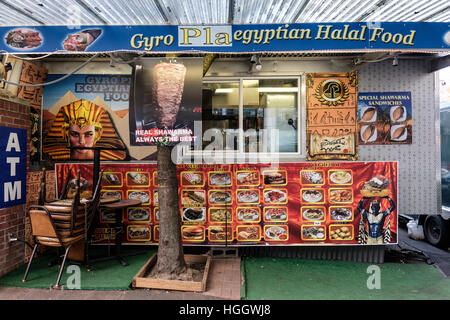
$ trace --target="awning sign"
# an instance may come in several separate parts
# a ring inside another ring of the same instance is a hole
[[[105,26],[82,26],[78,30],[71,26],[62,26],[0,27],[0,36],[4,39],[0,44],[0,50],[17,53],[82,52],[134,51],[143,52],[218,52],[292,52],[333,50],[347,51],[388,50],[421,50],[448,51],[450,47],[450,29],[448,23],[420,22],[403,23],[395,22],[361,22],[359,23],[320,23],[286,24],[208,25],[194,26],[161,25]]]
[[[26,203],[26,177],[27,161],[26,157],[27,153],[27,134],[26,130],[7,127],[0,127],[0,208],[4,208]]]

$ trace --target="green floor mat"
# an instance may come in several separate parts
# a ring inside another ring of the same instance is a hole
[[[425,264],[413,264],[387,263],[376,265],[367,263],[339,261],[295,259],[289,258],[242,258],[245,281],[245,290],[242,294],[242,299],[253,300],[378,300],[400,300],[423,299],[446,300],[450,299],[450,279],[444,277],[434,266]],[[380,278],[375,278],[378,273]]]
[[[157,248],[129,248],[123,247],[121,251],[124,255],[131,254],[144,250],[146,252],[134,255],[124,257],[129,266],[122,266],[119,261],[115,259],[99,262],[92,265],[92,270],[88,272],[86,266],[81,265],[79,269],[79,281],[74,277],[77,271],[74,271],[67,262],[60,284],[61,285],[66,284],[64,289],[68,289],[79,284],[79,288],[74,289],[89,290],[129,290],[133,278],[147,261],[157,250]],[[35,259],[32,264],[26,283],[21,282],[23,278],[26,268],[26,264],[0,278],[0,286],[9,287],[37,288],[48,289],[56,283],[59,270],[57,265],[49,267],[48,262],[56,258],[56,254],[54,250],[49,250],[44,254]],[[91,258],[97,258],[107,256],[107,252],[106,247],[91,249]]]

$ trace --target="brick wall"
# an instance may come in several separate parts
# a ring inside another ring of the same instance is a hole
[[[23,264],[25,260],[25,245],[21,242],[16,242],[8,243],[8,234],[12,232],[16,238],[25,239],[25,226],[26,204],[0,209],[0,276],[10,271],[15,269]],[[28,140],[27,152],[29,155],[30,128],[31,126],[30,117],[30,107],[24,103],[8,101],[0,97],[0,126],[13,127],[27,130],[27,142]],[[29,167],[29,157],[27,157],[27,170]]]
[[[41,178],[42,178],[43,171],[33,171],[27,173],[27,190],[26,207],[27,211],[29,207],[31,205],[37,204],[38,202],[40,187]],[[46,200],[50,201],[55,199],[56,195],[55,188],[56,185],[54,171],[50,170],[46,170]],[[34,245],[29,218],[25,216],[25,235],[24,239],[30,244]],[[28,261],[31,256],[32,250],[30,247],[26,246],[25,249],[25,261]],[[39,253],[45,250],[45,248],[41,246],[38,250]]]

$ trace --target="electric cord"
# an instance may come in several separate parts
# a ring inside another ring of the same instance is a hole
[[[55,80],[49,82],[36,84],[22,84],[9,81],[0,78],[0,82],[2,82],[13,85],[25,87],[38,87],[45,86],[57,83],[67,78],[75,73],[91,62],[91,61],[99,55],[99,53],[97,53],[94,55],[85,62],[79,66],[69,73]]]
[[[27,61],[31,61],[43,59],[48,57],[54,54],[59,53],[63,53],[67,51],[62,50],[58,50],[54,52],[49,53],[45,55],[33,58],[29,57],[21,57],[11,53],[5,50],[0,50],[0,53],[5,53],[7,57],[8,56],[11,56],[17,59]]]
[[[114,57],[112,52],[108,53],[108,54],[112,62],[113,61],[114,63],[123,64],[129,64],[135,62],[136,60],[137,59],[145,55],[145,53],[140,54],[139,56],[134,58],[130,60],[125,61],[121,59],[119,59],[119,60]]]

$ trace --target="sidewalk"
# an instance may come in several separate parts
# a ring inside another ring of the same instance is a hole
[[[122,282],[127,283],[119,290],[114,289],[90,290],[53,290],[42,288],[31,289],[24,287],[20,280],[23,275],[21,269],[15,277],[0,278],[0,300],[420,300],[450,300],[450,280],[437,264],[427,264],[426,261],[410,259],[386,259],[385,263],[379,265],[352,261],[312,260],[296,258],[283,258],[261,257],[222,258],[214,257],[211,264],[206,290],[202,293],[160,290],[138,289],[130,290],[129,285],[136,271],[128,271],[128,275],[123,274],[133,266],[123,267],[117,263],[105,266],[99,265],[92,275],[83,273],[83,277],[98,276],[102,272],[107,274],[101,277],[100,285],[110,282],[112,275],[123,277]],[[431,251],[441,259],[450,259],[450,251],[437,250],[422,242],[421,247],[425,255]],[[144,256],[129,259],[130,263],[135,262],[135,268],[139,269],[143,262],[148,258]],[[34,278],[30,277],[30,281],[38,282],[40,275],[36,269]],[[408,241],[404,238],[399,244],[420,245]],[[54,282],[57,273],[53,270],[49,279]]]
[[[4,287],[0,287],[0,300],[222,300],[222,298],[199,293],[157,290],[140,289],[121,291],[116,290],[108,291],[84,290],[60,290],[38,289]]]
[[[71,290],[35,289],[19,287],[0,287],[0,300],[239,300],[241,287],[240,258],[227,258],[223,259],[213,259],[210,268],[206,291],[202,293],[160,290],[141,289],[125,290]]]

